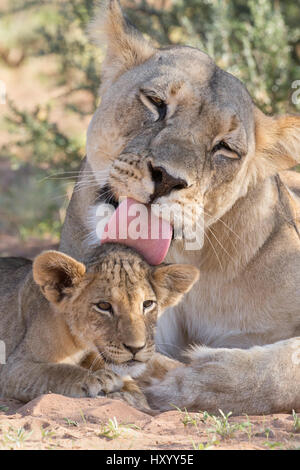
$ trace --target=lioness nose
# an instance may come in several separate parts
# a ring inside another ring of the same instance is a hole
[[[149,168],[155,187],[154,192],[151,198],[151,202],[160,197],[169,194],[173,190],[178,190],[183,189],[187,187],[187,182],[183,179],[174,177],[167,172],[163,167],[159,166],[153,167],[150,162]]]
[[[128,345],[124,343],[123,346],[127,349],[134,355],[136,354],[145,347],[145,344],[144,344],[140,347],[135,347]]]

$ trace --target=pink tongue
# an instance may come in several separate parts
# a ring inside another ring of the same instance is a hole
[[[114,242],[126,245],[134,249],[144,257],[149,264],[156,265],[160,264],[166,256],[172,239],[172,228],[170,224],[162,218],[158,218],[151,210],[151,206],[142,204],[131,198],[128,198],[121,202],[121,203],[111,217],[104,230],[101,243]]]

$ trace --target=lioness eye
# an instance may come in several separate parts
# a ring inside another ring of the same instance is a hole
[[[154,104],[159,107],[163,106],[164,104],[163,100],[157,97],[153,96],[147,96],[148,99]]]
[[[165,102],[161,99],[157,97],[153,96],[147,96],[148,100],[155,106],[159,114],[159,120],[163,120],[165,118],[167,110],[167,106]]]
[[[149,108],[153,111],[153,107],[154,107],[158,114],[158,121],[164,119],[166,115],[167,111],[167,104],[160,98],[154,95],[150,94],[145,90],[141,90],[140,97],[141,101]],[[152,105],[152,107],[150,106],[148,105]]]
[[[156,303],[155,301],[151,300],[147,300],[143,302],[143,307],[144,311],[148,310],[147,311],[151,309],[151,311],[154,307]]]
[[[96,310],[107,313],[113,313],[113,309],[110,303],[106,302],[100,302],[96,304],[95,305]]]
[[[213,147],[212,152],[215,156],[226,157],[224,158],[239,160],[241,157],[239,153],[231,149],[229,145],[225,142],[221,141]]]

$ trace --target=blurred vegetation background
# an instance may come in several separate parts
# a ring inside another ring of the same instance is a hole
[[[58,236],[72,188],[75,173],[85,153],[85,138],[87,126],[98,102],[98,90],[101,79],[101,63],[104,52],[89,44],[85,31],[95,6],[96,0],[0,0],[0,78],[7,86],[7,104],[0,104],[0,234],[25,241],[33,237],[55,240]],[[300,5],[293,0],[123,0],[122,4],[131,21],[148,37],[152,37],[157,45],[174,44],[187,44],[201,48],[213,57],[219,66],[232,73],[243,81],[259,106],[267,113],[300,111],[300,102],[292,103],[293,82],[300,79]]]

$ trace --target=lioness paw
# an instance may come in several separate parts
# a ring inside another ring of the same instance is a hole
[[[151,386],[146,388],[146,395],[151,407],[163,411],[174,409],[174,405],[178,407],[196,411],[203,410],[216,414],[220,408],[224,412],[230,412],[241,415],[247,402],[247,409],[254,413],[258,410],[262,413],[273,411],[270,400],[267,405],[259,406],[267,392],[269,381],[265,379],[270,357],[264,358],[263,352],[265,348],[255,347],[250,350],[230,349],[212,349],[199,347],[190,352],[189,356],[191,361],[187,366],[177,368],[169,372],[162,381],[157,380]]]

